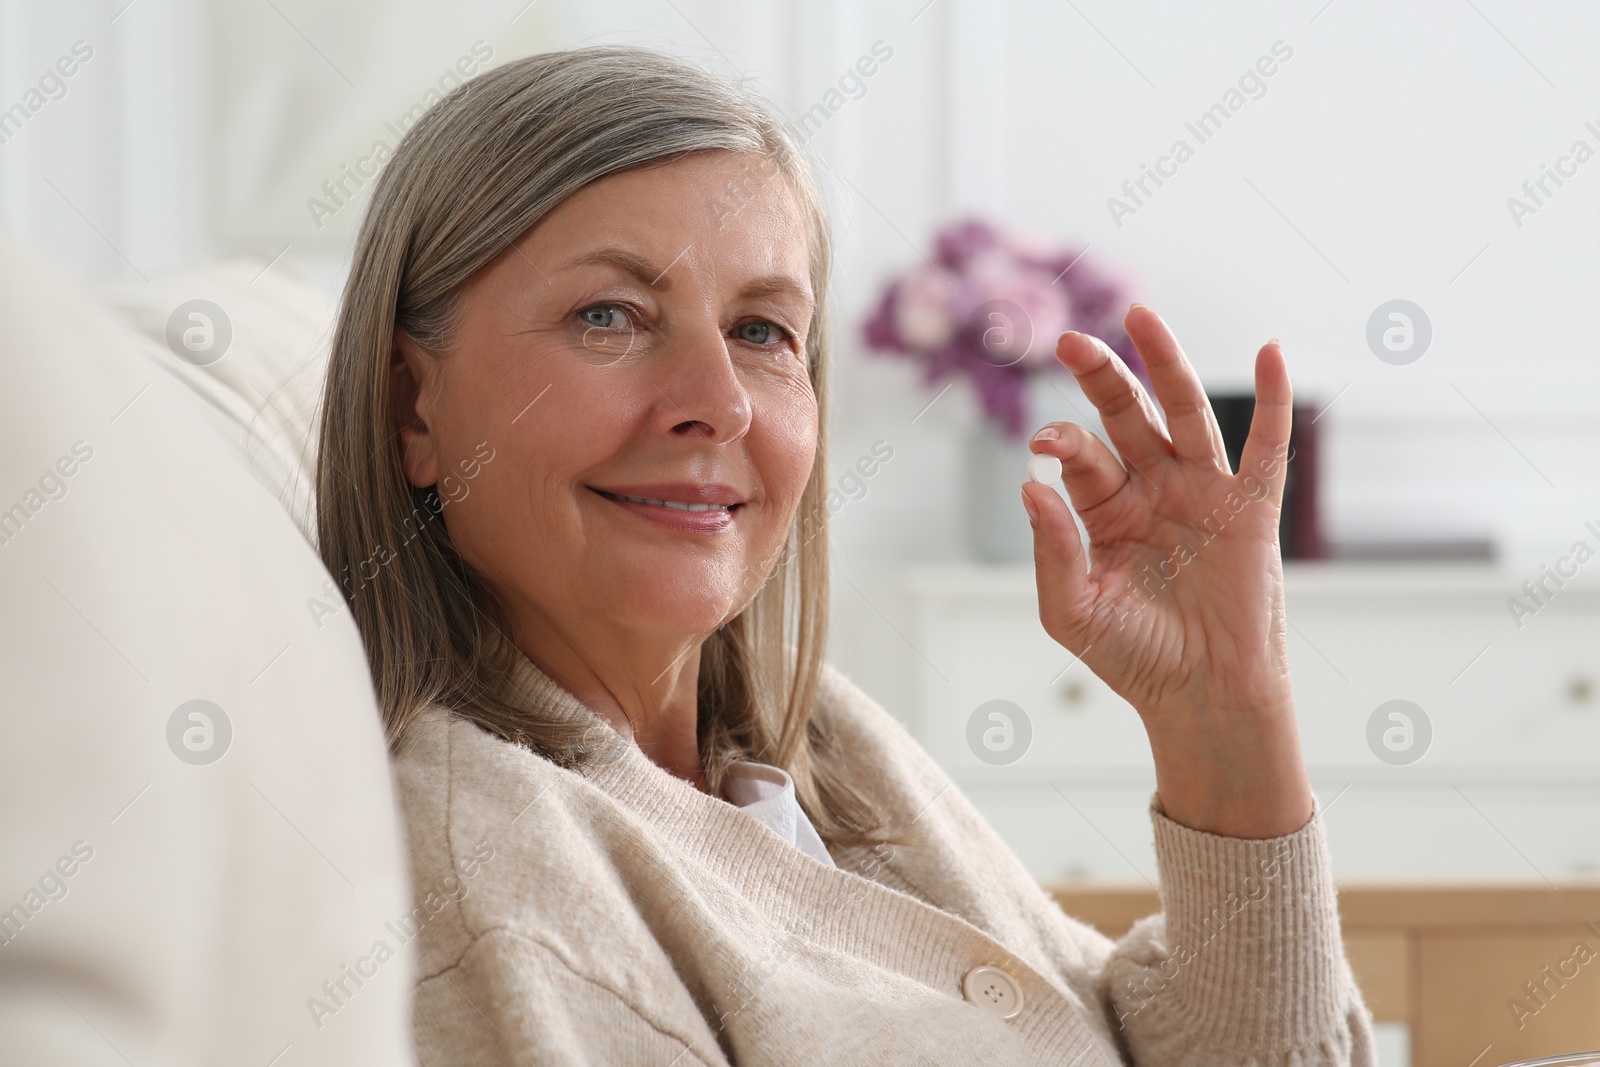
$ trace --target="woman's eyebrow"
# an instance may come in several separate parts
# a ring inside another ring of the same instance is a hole
[[[613,266],[632,276],[647,286],[664,290],[671,288],[671,280],[662,278],[668,268],[658,268],[628,251],[617,248],[601,248],[581,255],[563,264],[559,269],[566,270],[578,267],[600,264]]]
[[[809,307],[815,303],[811,289],[787,275],[768,275],[751,280],[741,291],[742,297],[759,297],[777,295],[786,295],[798,298]]]
[[[666,276],[682,253],[664,268],[660,268],[627,250],[607,247],[585,253],[563,264],[559,269],[564,270],[585,266],[601,264],[615,267],[649,287],[664,291],[672,289],[672,280]],[[742,289],[740,295],[744,297],[758,297],[776,295],[792,295],[811,305],[815,302],[810,287],[787,275],[766,275],[750,280]]]

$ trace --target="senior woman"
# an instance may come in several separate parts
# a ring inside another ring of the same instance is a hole
[[[1158,780],[1151,808],[1164,909],[1115,943],[1061,912],[946,776],[884,710],[822,659],[825,641],[829,230],[818,190],[792,139],[756,98],[686,63],[643,49],[603,47],[533,56],[489,71],[452,92],[409,131],[379,180],[359,237],[332,349],[318,472],[320,550],[355,613],[387,722],[412,851],[420,967],[413,1022],[422,1063],[773,1063],[1371,1064],[1371,1027],[1343,954],[1324,838],[1299,751],[1287,668],[1277,523],[1291,386],[1276,342],[1256,356],[1257,409],[1240,474],[1233,474],[1198,380],[1160,317],[1138,305],[1126,317],[1167,419],[1103,343],[1069,332],[1056,351],[1098,408],[1121,458],[1076,424],[1044,426],[1031,447],[1061,459],[1071,510],[1049,486],[1026,483],[1043,626],[1136,707],[1149,733]],[[1232,517],[1214,537],[1198,530],[1222,506]]]

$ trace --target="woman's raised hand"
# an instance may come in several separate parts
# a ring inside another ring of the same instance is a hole
[[[1140,383],[1103,341],[1080,333],[1063,334],[1055,351],[1098,411],[1119,458],[1094,433],[1074,423],[1050,423],[1033,438],[1032,451],[1060,458],[1070,510],[1052,487],[1028,482],[1021,490],[1033,524],[1041,622],[1052,637],[1082,660],[1140,713],[1150,738],[1162,808],[1175,822],[1227,836],[1265,838],[1292,833],[1310,820],[1315,808],[1298,743],[1289,674],[1278,529],[1291,423],[1292,393],[1284,359],[1276,340],[1260,348],[1255,363],[1256,406],[1238,474],[1230,469],[1219,428],[1200,382],[1171,332],[1155,311],[1135,303],[1124,320],[1166,416],[1166,426]],[[1071,512],[1079,514],[1090,539],[1086,551]]]

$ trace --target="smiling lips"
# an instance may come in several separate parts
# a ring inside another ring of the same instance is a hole
[[[605,489],[590,486],[597,494],[658,525],[691,532],[717,532],[726,528],[732,523],[734,515],[746,502],[742,494],[727,485],[701,485],[690,483],[661,483],[617,486]]]

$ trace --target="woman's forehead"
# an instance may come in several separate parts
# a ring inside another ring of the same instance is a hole
[[[737,282],[757,295],[787,295],[811,301],[809,241],[804,216],[786,179],[760,168],[744,183],[745,161],[733,153],[702,153],[692,157],[608,176],[572,195],[528,232],[518,245],[541,269],[552,273],[609,268],[634,277],[642,283],[666,290],[685,272],[726,283]]]
[[[555,264],[555,271],[578,270],[587,267],[602,267],[616,270],[651,288],[667,292],[677,287],[679,279],[686,273],[702,276],[702,280],[716,280],[725,268],[733,271],[724,281],[737,285],[739,296],[792,298],[808,304],[815,301],[808,278],[802,270],[792,268],[786,261],[791,257],[772,254],[781,250],[772,242],[756,242],[737,248],[714,240],[705,246],[693,241],[675,253],[670,261],[641,247],[649,243],[624,238],[621,243],[602,244],[579,251],[569,259]],[[719,248],[726,256],[715,255]]]

